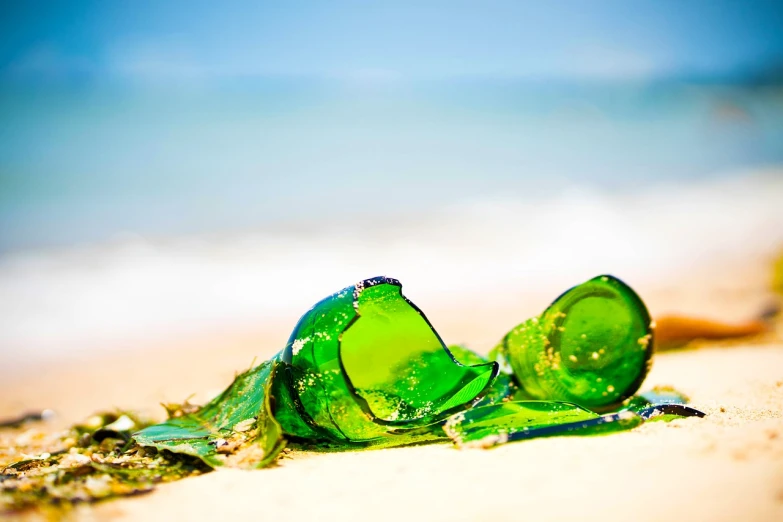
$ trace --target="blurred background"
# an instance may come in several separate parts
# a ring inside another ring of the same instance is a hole
[[[407,295],[425,311],[447,342],[469,341],[483,349],[568,287],[599,273],[611,272],[637,287],[655,310],[735,314],[754,314],[758,302],[745,300],[743,290],[765,284],[764,266],[783,243],[783,7],[777,1],[415,2],[127,2],[74,0],[69,2],[7,1],[0,6],[0,374],[22,371],[42,362],[163,345],[185,350],[199,337],[226,351],[239,331],[262,357],[283,346],[298,317],[317,300],[360,279],[382,274],[401,279]]]

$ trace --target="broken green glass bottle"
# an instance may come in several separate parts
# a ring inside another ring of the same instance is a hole
[[[287,433],[302,438],[318,437],[335,442],[364,442],[439,423],[454,413],[470,407],[486,393],[498,374],[498,363],[482,360],[474,364],[463,364],[453,356],[422,312],[403,296],[399,280],[378,276],[345,289],[319,302],[300,319],[279,359],[283,365],[279,381],[272,387],[278,406],[276,416]]]
[[[487,359],[461,346],[447,347],[421,310],[403,296],[400,281],[384,277],[372,278],[342,290],[318,302],[299,320],[283,350],[269,361],[239,376],[226,392],[199,411],[145,429],[135,435],[136,443],[196,456],[212,466],[225,463],[232,448],[247,448],[251,440],[263,466],[283,448],[283,438],[351,445],[395,445],[450,438],[458,445],[490,445],[539,436],[604,433],[632,427],[653,415],[688,416],[701,414],[687,407],[677,394],[632,397],[648,373],[652,352],[652,330],[647,309],[633,290],[612,276],[600,276],[562,293],[542,314],[512,329]]]
[[[214,467],[226,464],[243,468],[263,467],[273,461],[285,445],[281,426],[272,414],[270,388],[277,365],[276,360],[269,360],[237,376],[230,386],[217,397],[193,413],[173,416],[166,421],[146,428],[134,434],[135,442],[139,445],[197,457],[210,466]]]
[[[613,276],[602,275],[572,288],[561,295],[539,316],[528,320],[511,330],[491,353],[490,358],[500,361],[506,369],[510,369],[526,392],[534,399],[572,402],[591,409],[608,409],[636,393],[650,369],[653,343],[653,331],[649,314],[642,300],[628,285]]]

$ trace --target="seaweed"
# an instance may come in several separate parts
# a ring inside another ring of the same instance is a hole
[[[0,469],[0,513],[14,511],[34,506],[47,506],[68,509],[75,503],[150,492],[156,484],[206,472],[212,469],[199,459],[129,443],[132,430],[153,424],[130,412],[108,412],[95,415],[61,433],[50,435],[35,429],[2,431],[2,460],[32,449],[37,452]]]

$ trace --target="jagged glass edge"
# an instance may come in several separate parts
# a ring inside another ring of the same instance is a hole
[[[453,428],[450,430],[448,424],[443,428],[457,447],[476,447],[487,448],[512,442],[544,437],[567,435],[579,435],[584,430],[617,424],[618,428],[622,427],[621,423],[631,424],[627,427],[631,429],[647,421],[663,416],[669,415],[683,418],[690,417],[702,418],[706,416],[704,412],[684,404],[670,403],[652,405],[639,409],[624,409],[616,412],[604,414],[591,419],[520,430],[513,433],[499,431],[492,435],[488,435],[482,438],[462,443]],[[449,420],[453,423],[461,423],[465,421],[464,417],[460,419],[459,414]],[[563,402],[581,409],[586,409],[576,404]],[[588,432],[583,435],[593,435],[598,434]]]
[[[393,428],[398,433],[408,429],[414,429],[440,423],[449,417],[455,414],[470,408],[479,403],[489,391],[499,372],[499,363],[492,361],[475,365],[465,365],[455,358],[422,310],[407,298],[402,292],[402,285],[399,280],[385,276],[377,276],[359,281],[357,284],[334,293],[319,301],[302,316],[293,329],[291,337],[285,348],[281,353],[281,361],[290,366],[293,357],[292,350],[292,342],[300,324],[315,307],[323,301],[343,292],[353,290],[353,304],[355,315],[340,333],[338,339],[338,360],[348,391],[356,403],[371,422],[383,426]],[[342,361],[341,352],[342,335],[361,317],[358,306],[358,300],[363,290],[381,284],[389,284],[398,287],[400,297],[422,317],[449,357],[455,365],[467,368],[491,367],[492,373],[484,389],[472,400],[444,411],[435,416],[423,418],[419,421],[413,420],[405,420],[391,421],[379,418],[372,412],[367,401],[358,394]],[[309,426],[315,423],[306,412],[295,389],[291,389],[291,396],[296,403],[295,408]],[[286,386],[291,385],[286,380]]]
[[[639,416],[646,420],[652,419],[659,416],[666,415],[674,415],[680,417],[695,417],[702,418],[706,416],[705,413],[695,408],[683,404],[669,403],[665,403],[663,404],[657,404],[635,411]],[[631,411],[635,410],[627,410]]]

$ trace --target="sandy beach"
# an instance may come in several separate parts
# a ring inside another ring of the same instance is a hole
[[[281,520],[398,520],[401,514],[423,520],[518,520],[522,515],[544,521],[571,518],[606,521],[634,519],[641,520],[776,520],[783,512],[783,342],[711,348],[659,355],[645,386],[674,384],[690,394],[694,405],[709,414],[703,419],[684,419],[666,423],[651,423],[629,432],[604,437],[563,437],[514,443],[491,450],[457,450],[449,444],[342,453],[286,452],[274,467],[250,472],[223,470],[161,486],[149,494],[76,507],[72,514],[78,520],[207,520],[253,517]],[[42,392],[51,405],[64,412],[60,423],[102,405],[131,402],[146,407],[194,384],[186,374],[161,387],[149,383],[164,382],[165,372],[140,370],[138,363],[117,362],[70,374],[62,393]],[[4,386],[3,396],[20,403],[19,388]],[[109,387],[107,379],[124,375],[128,383]],[[45,386],[43,375],[35,383]],[[19,517],[36,519],[35,513]]]
[[[272,468],[250,472],[223,470],[161,486],[149,494],[76,507],[72,514],[79,520],[208,520],[249,517],[282,520],[397,520],[401,515],[422,520],[518,520],[523,516],[545,521],[576,517],[588,520],[661,520],[675,518],[693,520],[773,520],[783,516],[783,345],[777,332],[759,338],[731,343],[703,344],[695,349],[656,355],[652,372],[642,388],[670,384],[690,395],[693,405],[709,414],[703,419],[682,419],[667,423],[648,423],[633,431],[602,437],[563,437],[514,443],[491,450],[458,450],[448,444],[340,453],[286,452]],[[206,401],[228,384],[236,371],[248,367],[254,357],[269,357],[284,343],[290,326],[281,322],[265,329],[203,332],[196,336],[141,342],[108,354],[96,355],[86,364],[79,358],[26,370],[3,380],[0,415],[9,416],[31,408],[53,408],[59,415],[45,427],[54,431],[99,410],[115,407],[137,410],[162,419],[161,402],[179,401],[192,395],[192,402]],[[715,265],[711,269],[641,289],[654,313],[700,311],[708,316],[726,320],[751,316],[773,298],[768,289],[768,259],[760,258],[752,262]],[[473,316],[458,306],[434,308],[429,315],[444,337],[488,349],[492,340],[519,312],[546,304],[529,298],[515,310],[486,308]]]
[[[143,498],[124,499],[78,510],[79,516],[126,520],[161,519],[213,520],[250,517],[283,520],[398,520],[402,516],[424,520],[560,520],[571,518],[608,521],[621,520],[777,520],[783,513],[783,344],[726,349],[714,349],[661,356],[647,384],[678,383],[691,394],[694,404],[709,413],[704,420],[691,419],[645,425],[634,431],[613,436],[587,438],[573,437],[534,440],[487,450],[456,450],[449,444],[336,454],[288,454],[273,468],[254,472],[222,471],[168,485]]]

